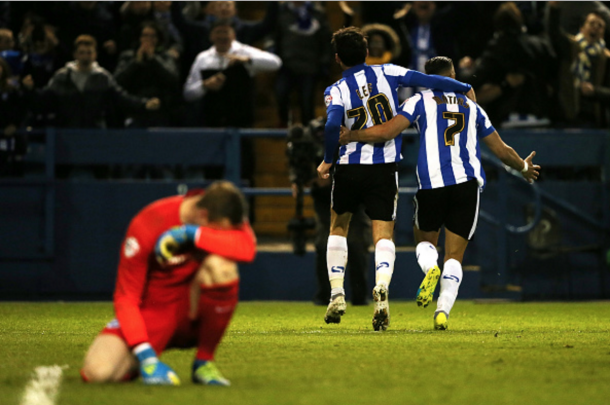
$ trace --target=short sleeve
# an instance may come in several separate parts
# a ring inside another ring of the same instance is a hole
[[[411,123],[415,122],[419,117],[421,115],[421,111],[422,97],[421,93],[417,93],[405,101],[399,108],[398,114],[403,116],[408,119]]]
[[[343,109],[344,105],[340,90],[336,84],[327,88],[324,94],[324,102],[328,112],[332,109],[339,108]]]
[[[491,122],[486,112],[478,105],[476,105],[477,111],[477,133],[479,138],[483,138],[491,134],[496,131]]]

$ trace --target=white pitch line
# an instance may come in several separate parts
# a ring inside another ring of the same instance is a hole
[[[25,389],[20,405],[54,405],[60,387],[63,370],[66,366],[52,365],[54,366],[40,366],[35,368],[32,379],[28,383]]]

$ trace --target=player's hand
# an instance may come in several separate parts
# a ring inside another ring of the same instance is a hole
[[[473,101],[476,102],[476,95],[474,89],[475,88],[471,88],[466,94],[466,98],[467,97]]]
[[[536,153],[534,150],[525,160],[526,164],[527,162],[528,167],[527,171],[521,173],[525,180],[526,180],[530,183],[533,183],[537,179],[539,175],[539,171],[542,167],[533,163],[533,157],[535,157]]]
[[[159,263],[164,264],[171,260],[175,255],[188,245],[194,243],[198,226],[192,225],[184,225],[182,226],[174,227],[166,231],[160,236],[155,245],[155,257]]]
[[[142,376],[144,384],[151,385],[180,385],[180,380],[176,373],[167,365],[158,359],[155,351],[147,342],[138,346],[134,350],[135,354],[140,364],[140,373]]]
[[[353,141],[351,134],[352,136],[351,130],[347,129],[345,126],[341,126],[340,131],[340,136],[339,141],[340,145],[345,145]]]
[[[328,179],[330,175],[329,173],[331,166],[332,168],[332,163],[326,163],[323,161],[318,167],[317,169],[318,177],[322,179]]]

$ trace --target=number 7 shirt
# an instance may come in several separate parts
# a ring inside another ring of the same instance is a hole
[[[398,91],[399,87],[423,87],[455,92],[469,92],[471,86],[443,76],[427,75],[392,64],[374,65],[360,64],[343,71],[343,78],[327,88],[325,92],[325,101],[328,117],[325,129],[325,163],[332,163],[338,144],[340,126],[343,125],[353,130],[363,129],[391,120],[397,113],[399,108]],[[402,138],[399,136],[389,141],[376,143],[352,142],[339,148],[338,164],[379,164],[399,162],[401,157]]]
[[[476,103],[461,94],[427,90],[416,94],[410,98],[400,107],[399,114],[407,118],[420,134],[420,143],[417,167],[417,176],[420,189],[433,189],[466,182],[475,178],[482,190],[485,184],[485,174],[480,161],[480,151],[479,138],[483,138],[493,133],[495,129],[484,110]]]

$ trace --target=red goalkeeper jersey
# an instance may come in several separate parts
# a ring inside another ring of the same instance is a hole
[[[115,313],[128,345],[132,347],[137,344],[148,341],[147,330],[141,312],[141,308],[165,307],[188,297],[188,287],[203,258],[206,253],[214,253],[234,261],[251,262],[254,258],[256,251],[256,239],[250,226],[246,223],[236,230],[216,230],[204,227],[199,228],[195,243],[196,249],[174,257],[170,264],[162,265],[157,262],[154,252],[155,245],[160,235],[171,227],[182,225],[179,216],[179,208],[184,196],[174,196],[155,201],[144,208],[132,219],[122,245],[114,298]]]

